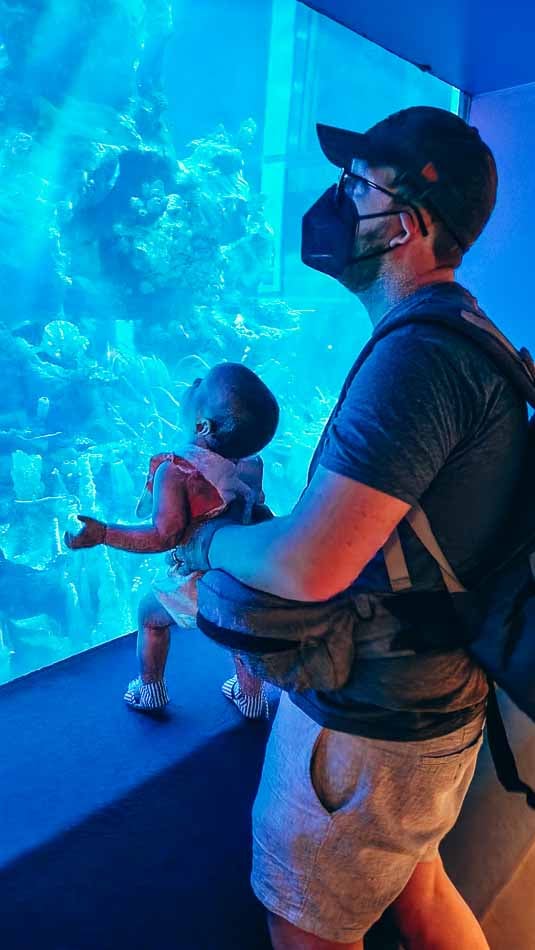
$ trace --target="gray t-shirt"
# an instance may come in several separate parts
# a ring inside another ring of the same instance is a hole
[[[378,343],[350,385],[339,411],[331,422],[319,461],[324,467],[424,509],[446,557],[461,580],[471,577],[506,519],[519,478],[527,440],[527,405],[477,343],[446,327],[415,323],[394,330]],[[428,738],[453,730],[477,714],[487,694],[486,676],[462,648],[407,655],[387,632],[378,630],[358,646],[358,656],[346,687],[335,692],[292,694],[292,700],[314,719],[326,727],[366,736],[404,741]],[[405,523],[398,528],[415,590],[444,590],[438,567]],[[357,590],[390,591],[383,556],[379,551],[354,583]],[[449,284],[444,291],[436,284],[435,295],[463,292],[459,286]]]

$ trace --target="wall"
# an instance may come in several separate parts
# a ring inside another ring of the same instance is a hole
[[[483,235],[467,256],[459,275],[461,281],[475,293],[482,305],[516,344],[535,349],[535,305],[533,297],[533,196],[535,188],[535,82],[516,88],[478,97],[473,100],[470,120],[479,130],[494,152],[498,167],[499,179],[498,198],[495,211]]]

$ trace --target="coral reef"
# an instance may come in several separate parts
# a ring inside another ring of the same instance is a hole
[[[100,548],[73,556],[63,550],[60,537],[80,511],[110,520],[131,521],[150,455],[180,443],[179,405],[184,387],[205,368],[223,359],[247,362],[275,390],[283,409],[279,435],[266,453],[268,499],[277,510],[289,510],[302,489],[306,463],[333,400],[298,371],[300,314],[280,300],[262,298],[262,283],[268,279],[272,260],[272,233],[264,215],[262,199],[247,183],[247,156],[257,129],[249,118],[234,135],[220,127],[192,142],[185,155],[176,155],[166,123],[160,76],[166,41],[172,27],[171,4],[163,0],[56,0],[17,4],[0,0],[3,29],[0,57],[3,91],[0,103],[0,158],[3,186],[0,198],[0,286],[4,302],[0,341],[0,681],[135,628],[135,604],[159,567],[158,558],[143,558]]]

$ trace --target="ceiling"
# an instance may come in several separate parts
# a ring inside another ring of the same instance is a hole
[[[535,0],[511,0],[505,5],[494,5],[492,0],[372,0],[300,0],[312,8],[473,96],[535,81]]]

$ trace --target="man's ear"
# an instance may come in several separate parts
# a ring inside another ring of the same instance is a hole
[[[409,212],[401,211],[399,214],[401,229],[399,233],[389,240],[389,247],[393,248],[397,246],[406,244],[418,230],[418,225],[412,214]]]

